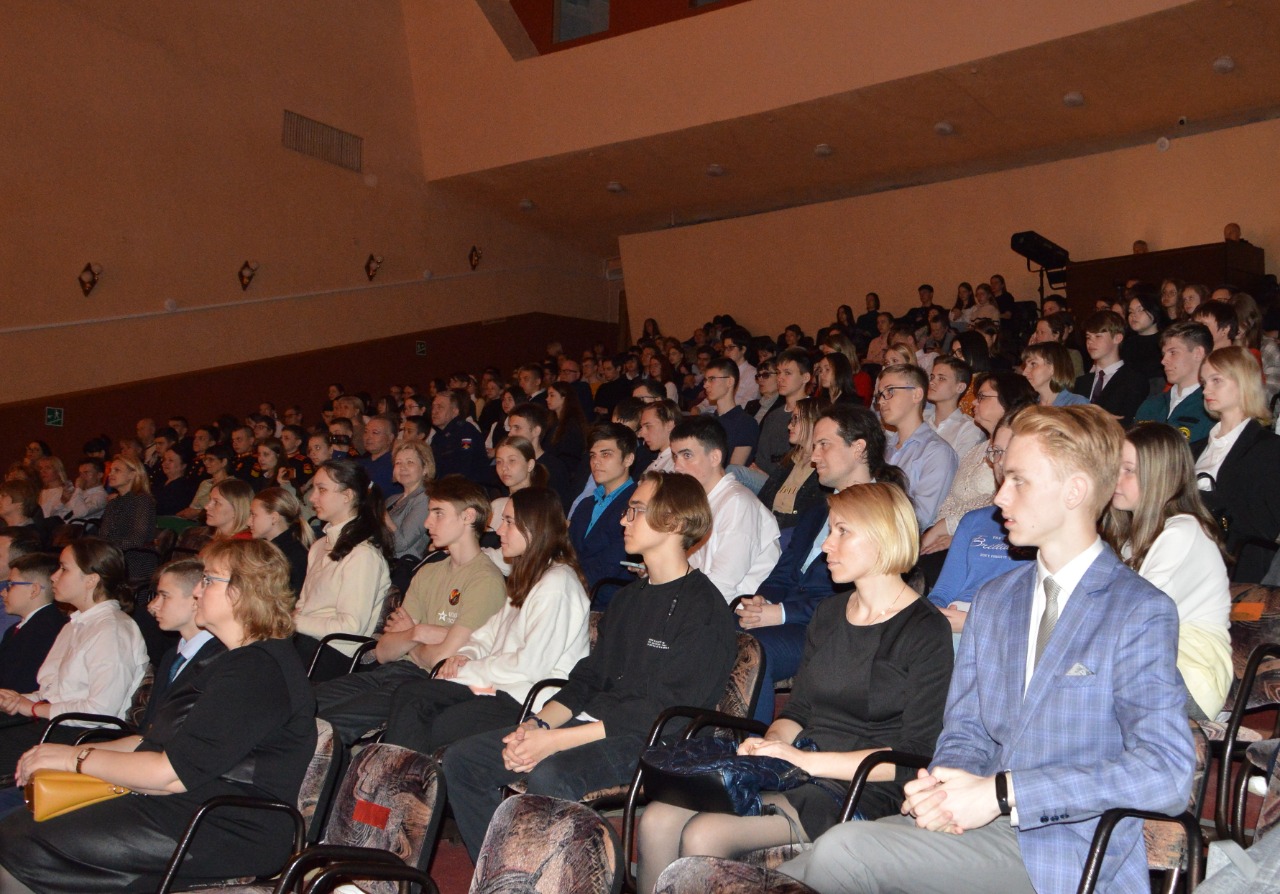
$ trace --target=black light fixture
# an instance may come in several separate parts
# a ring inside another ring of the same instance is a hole
[[[1035,231],[1023,231],[1011,235],[1010,247],[1013,251],[1026,259],[1028,271],[1039,272],[1039,291],[1042,302],[1045,295],[1045,281],[1047,276],[1052,287],[1060,289],[1066,280],[1066,268],[1070,262],[1068,250],[1058,245]],[[1032,263],[1036,264],[1038,268],[1032,268]]]
[[[103,271],[102,266],[90,262],[85,265],[78,277],[78,281],[83,293],[86,297],[92,292],[98,282]]]
[[[246,260],[238,272],[239,281],[243,290],[247,290],[249,286],[254,278],[259,267],[259,263]]]
[[[473,245],[468,254],[468,260],[471,270],[475,271],[478,267],[482,258],[483,252],[478,246]]]
[[[371,253],[366,260],[364,267],[368,280],[371,281],[375,278],[380,267],[383,263],[383,257]]]

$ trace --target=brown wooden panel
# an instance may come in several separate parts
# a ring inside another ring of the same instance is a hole
[[[540,360],[547,342],[557,338],[572,355],[601,341],[611,350],[617,339],[617,324],[533,312],[508,318],[411,333],[319,351],[287,355],[259,361],[72,394],[55,395],[0,407],[0,430],[6,434],[6,462],[21,459],[23,445],[34,438],[48,442],[58,457],[74,463],[84,442],[100,433],[116,438],[132,435],[137,418],[152,416],[161,424],[168,415],[185,415],[195,426],[225,413],[243,416],[257,411],[259,402],[270,399],[281,410],[291,404],[301,404],[307,424],[317,420],[328,382],[341,381],[350,392],[366,391],[377,398],[394,383],[424,387],[428,379],[464,369],[478,374],[483,367],[495,366],[508,373],[520,363]],[[66,415],[62,428],[45,426],[46,406],[61,407]],[[417,342],[425,343],[425,356],[417,355]],[[92,363],[87,357],[67,361]]]

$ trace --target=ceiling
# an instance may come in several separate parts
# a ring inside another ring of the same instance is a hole
[[[1172,138],[1280,115],[1280,7],[1276,0],[1203,0],[1128,22],[990,58],[737,119],[438,180],[438,186],[607,256],[617,255],[617,236],[745,215],[1115,149],[1167,136]],[[1233,72],[1215,72],[1214,61],[1225,54],[1235,60]],[[1073,90],[1084,95],[1084,106],[1068,107],[1062,97]],[[813,151],[820,142],[832,147],[832,155],[820,157]],[[934,132],[940,121],[952,126],[950,136]],[[720,177],[706,173],[712,163],[724,167]],[[622,193],[607,191],[610,180],[623,185]]]

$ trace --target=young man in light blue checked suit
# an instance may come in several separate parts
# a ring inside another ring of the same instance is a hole
[[[931,768],[905,786],[904,815],[875,822],[846,822],[819,838],[814,849],[780,867],[822,893],[857,892],[1068,894],[1075,891],[1099,814],[1114,806],[1130,806],[1174,814],[1186,809],[1195,759],[1184,710],[1185,694],[1176,666],[1178,620],[1174,602],[1127,567],[1098,538],[1095,522],[1114,492],[1124,434],[1114,419],[1094,406],[1027,408],[1015,420],[1005,463],[1005,479],[994,501],[1003,511],[1011,544],[1039,547],[1038,560],[995,579],[978,591],[960,643],[944,723]],[[1099,891],[1123,894],[1150,889],[1140,822],[1130,819],[1116,828],[1102,869]]]

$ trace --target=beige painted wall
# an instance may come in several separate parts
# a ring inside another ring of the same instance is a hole
[[[1027,47],[1181,5],[1185,0],[992,0],[961,2],[950,0],[754,0],[665,25],[523,61],[514,61],[473,0],[405,0],[405,21],[421,121],[450,138],[423,143],[426,175],[434,179],[744,116]]]
[[[1125,254],[1140,237],[1156,250],[1220,241],[1224,222],[1239,221],[1247,239],[1267,250],[1268,273],[1280,270],[1280,182],[1273,176],[1280,144],[1280,121],[1273,120],[1174,141],[1168,152],[1158,152],[1154,145],[693,227],[622,237],[620,243],[631,318],[656,317],[664,330],[684,336],[714,313],[729,312],[755,332],[775,333],[794,321],[810,332],[832,320],[837,304],[848,303],[862,313],[865,292],[878,291],[887,310],[900,312],[916,304],[915,287],[926,280],[935,286],[939,303],[951,304],[958,281],[978,282],[1000,271],[1016,297],[1033,297],[1038,280],[1008,247],[1011,233],[1033,229],[1068,249],[1076,261]]]
[[[222,365],[536,309],[602,320],[609,314],[600,259],[457,200],[426,184],[400,0],[272,0],[224,0],[216,4],[173,4],[165,0],[138,0],[109,4],[88,0],[28,0],[7,5],[0,71],[7,125],[0,132],[0,202],[0,354],[10,375],[0,377],[0,403]],[[286,108],[364,136],[364,172],[355,173],[282,148],[282,114]],[[75,278],[88,260],[104,267],[101,283],[89,298],[82,297]],[[242,293],[235,273],[247,258],[262,265],[250,290]],[[370,251],[384,256],[386,263],[371,287],[362,269]],[[474,243],[485,251],[479,271],[471,273],[465,257]]]

